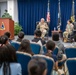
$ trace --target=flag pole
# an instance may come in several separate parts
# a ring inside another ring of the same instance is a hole
[[[60,30],[61,22],[61,15],[60,4],[60,0],[58,0],[58,20],[57,29]]]
[[[49,28],[50,22],[50,0],[48,0],[47,3],[47,14],[46,21],[48,25]],[[49,30],[48,29],[47,40],[49,35]]]

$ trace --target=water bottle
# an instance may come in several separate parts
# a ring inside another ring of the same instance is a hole
[[[56,31],[56,28],[54,26],[54,31]]]

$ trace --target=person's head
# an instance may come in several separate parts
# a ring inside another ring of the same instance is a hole
[[[3,62],[7,62],[12,63],[13,62],[17,62],[16,53],[16,51],[14,47],[9,44],[8,45],[4,45],[0,46],[0,63],[2,61]]]
[[[21,31],[18,33],[18,37],[21,39],[25,38],[24,37],[24,32]]]
[[[74,40],[76,43],[76,33],[74,36]]]
[[[55,48],[55,43],[53,41],[49,40],[46,44],[47,51],[48,50],[49,50],[53,51]]]
[[[17,61],[16,55],[16,51],[15,51],[14,47],[13,47],[10,45],[4,45],[0,46],[0,69],[3,65],[3,70],[2,68],[3,72],[3,75],[7,75],[8,72],[8,75],[11,75],[10,63],[16,63]]]
[[[67,23],[67,24],[71,24],[72,22],[72,20],[68,20]]]
[[[4,35],[6,35],[9,39],[11,34],[9,33],[11,32],[5,32]]]
[[[59,33],[56,33],[52,35],[52,40],[55,41],[59,41]]]
[[[1,44],[8,44],[9,42],[8,41],[8,37],[6,35],[2,35],[0,38]]]
[[[43,18],[41,18],[40,22],[43,23],[44,23],[45,19]]]
[[[35,30],[34,35],[35,37],[39,37],[40,38],[42,34],[43,33],[39,30]]]
[[[28,53],[32,54],[31,48],[30,45],[30,41],[26,39],[24,39],[23,41],[22,39],[20,46],[19,51]]]
[[[28,64],[28,69],[29,75],[47,75],[47,63],[44,59],[38,58],[33,58],[33,60],[32,58]]]

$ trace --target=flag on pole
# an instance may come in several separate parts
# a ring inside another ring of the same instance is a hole
[[[61,23],[61,15],[60,4],[60,0],[59,0],[58,7],[58,20],[57,29],[60,29]]]
[[[47,12],[47,15],[46,20],[49,24],[50,22],[50,1],[48,0]]]
[[[72,7],[71,18],[72,22],[75,22],[75,11],[74,6],[75,8],[75,4],[74,0],[72,0]]]

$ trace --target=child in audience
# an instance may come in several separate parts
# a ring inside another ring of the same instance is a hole
[[[40,58],[35,58],[31,59],[31,60],[28,65],[28,69],[29,75],[47,75],[47,65],[46,61]]]
[[[36,43],[40,41],[41,41],[42,45],[46,44],[46,42],[45,41],[41,39],[42,32],[40,30],[36,30],[34,33],[34,40],[33,38],[32,42],[36,42]]]
[[[16,41],[21,42],[23,40],[24,36],[24,32],[21,31],[20,33],[19,31],[18,38]]]
[[[9,40],[7,36],[6,35],[2,35],[0,38],[1,45],[5,44],[9,44]]]
[[[9,44],[7,45],[1,45],[0,48],[0,75],[22,75],[21,72],[21,65],[18,63],[17,62],[16,53],[14,47],[13,47]]]
[[[26,39],[24,39],[23,41],[22,39],[20,46],[18,50],[19,51],[31,54],[31,55],[35,54],[31,51],[30,42],[30,41]]]
[[[53,52],[55,48],[55,43],[53,41],[49,40],[46,44],[47,51],[46,56],[52,57],[54,59],[55,63],[55,69],[57,72],[58,68],[58,65],[57,56],[53,54]]]
[[[9,41],[10,44],[11,42],[10,36],[11,36],[10,32],[5,32],[4,35],[6,35],[8,37]]]
[[[59,37],[59,33],[56,33],[52,35],[52,39],[55,43],[56,45],[59,49],[59,53],[62,53],[63,54],[65,49],[63,44],[60,40]]]

